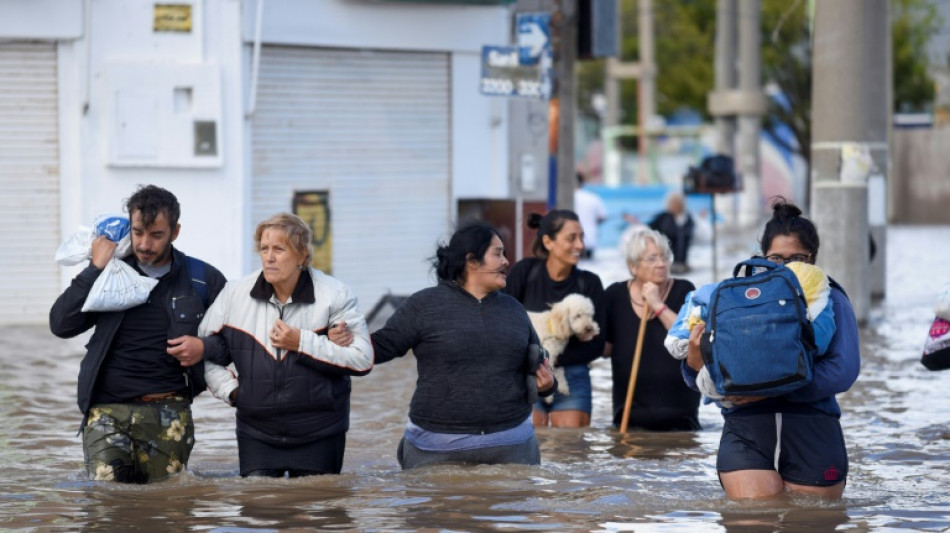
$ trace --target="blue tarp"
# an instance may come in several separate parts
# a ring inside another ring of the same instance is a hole
[[[665,210],[665,198],[676,187],[660,184],[652,185],[630,185],[615,187],[588,185],[585,188],[601,197],[606,205],[608,213],[608,219],[600,225],[598,237],[598,247],[607,246],[614,246],[618,244],[620,235],[628,225],[623,216],[625,212],[635,217],[642,223],[646,224],[657,214]],[[711,212],[711,195],[687,195],[686,199],[687,209],[695,216],[703,211]]]

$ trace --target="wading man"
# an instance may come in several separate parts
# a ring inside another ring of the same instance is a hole
[[[224,276],[214,267],[184,254],[172,246],[179,233],[180,206],[175,195],[164,189],[152,185],[140,187],[125,203],[131,222],[132,254],[123,260],[141,274],[159,280],[145,303],[119,312],[85,312],[81,310],[94,282],[111,260],[116,244],[102,235],[93,242],[90,264],[73,279],[50,310],[50,330],[59,337],[70,338],[95,327],[80,367],[78,383],[78,405],[84,416],[81,427],[86,471],[90,479],[142,483],[161,480],[184,469],[195,441],[190,405],[193,398],[205,389],[202,358],[203,344],[194,337],[204,312],[226,283]]]

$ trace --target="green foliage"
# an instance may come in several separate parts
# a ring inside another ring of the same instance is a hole
[[[785,0],[764,0],[761,4],[760,16],[762,32],[761,37],[761,52],[763,83],[767,84],[767,89],[777,91],[784,96],[785,103],[779,104],[773,99],[769,99],[769,108],[762,124],[766,132],[774,132],[779,124],[786,124],[791,130],[798,146],[786,145],[785,149],[794,150],[810,146],[812,62],[811,36],[807,10],[807,2],[799,0],[792,2]],[[783,137],[772,134],[773,141],[782,144]],[[809,154],[805,153],[806,160]]]
[[[918,111],[930,109],[935,95],[934,82],[927,73],[928,60],[926,50],[930,38],[940,31],[942,21],[936,6],[926,0],[891,0],[893,69],[894,83],[894,111]]]
[[[714,84],[714,67],[716,0],[653,0],[656,64],[657,112],[665,116],[685,106],[706,113],[706,99]],[[788,101],[788,106],[772,105],[762,122],[767,130],[780,122],[788,125],[793,131],[799,146],[810,146],[811,75],[811,39],[808,0],[761,0],[761,48],[763,83],[782,92]],[[894,91],[894,110],[917,110],[929,108],[934,97],[934,84],[927,74],[926,47],[931,37],[941,29],[942,22],[932,0],[891,0]],[[605,61],[579,63],[578,74],[579,110],[591,113],[590,103],[592,94],[602,93],[605,74]],[[639,0],[621,0],[622,60],[637,61],[639,54],[637,19]],[[635,124],[637,120],[636,81],[623,82],[621,92],[621,123]]]
[[[665,116],[683,107],[705,111],[707,94],[713,87],[714,76],[715,0],[655,0],[653,4],[656,77],[656,99],[657,113]],[[638,0],[621,0],[621,27],[624,36],[621,43],[621,58],[625,61],[638,61],[639,55]],[[579,109],[590,112],[590,99],[593,94],[602,93],[605,68],[605,61],[579,63],[578,79]],[[635,79],[621,83],[621,123],[632,124],[637,122],[637,85]]]

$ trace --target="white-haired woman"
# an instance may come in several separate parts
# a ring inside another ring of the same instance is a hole
[[[696,288],[690,281],[670,278],[672,253],[667,238],[657,231],[644,227],[633,232],[626,248],[626,262],[632,276],[629,280],[615,283],[606,289],[605,296],[607,314],[606,327],[607,354],[611,359],[613,386],[613,424],[619,427],[624,408],[641,321],[647,319],[634,396],[628,421],[629,426],[650,430],[699,430],[698,409],[701,395],[684,384],[679,362],[670,356],[663,343],[669,329],[675,321],[688,293]]]

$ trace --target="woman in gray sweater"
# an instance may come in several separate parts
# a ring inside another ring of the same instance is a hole
[[[498,232],[487,224],[475,222],[458,229],[447,244],[439,247],[433,262],[439,281],[437,285],[414,293],[372,337],[376,364],[383,363],[412,351],[417,361],[418,381],[410,406],[409,421],[396,454],[403,470],[436,463],[497,464],[504,463],[540,464],[540,454],[531,419],[532,403],[540,390],[542,396],[554,391],[553,372],[539,351],[538,340],[523,306],[513,298],[499,291],[505,287],[509,263]],[[330,340],[345,345],[349,338],[336,330],[331,332]]]

